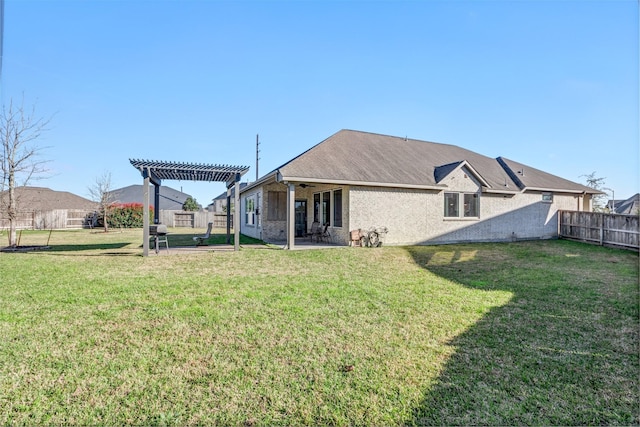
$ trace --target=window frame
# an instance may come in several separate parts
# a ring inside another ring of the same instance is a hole
[[[443,201],[444,205],[443,208],[443,218],[446,220],[478,220],[480,217],[480,202],[481,196],[480,192],[444,192]],[[470,198],[475,201],[473,209],[468,208],[467,204]],[[455,200],[455,203],[449,203],[448,200]],[[475,215],[468,214],[467,212],[471,213],[475,213]]]

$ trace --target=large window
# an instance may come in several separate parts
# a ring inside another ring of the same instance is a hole
[[[335,190],[333,193],[334,206],[333,227],[342,227],[342,190]]]
[[[283,192],[269,191],[267,197],[268,197],[267,201],[268,207],[267,219],[273,221],[286,221],[286,199],[287,193]]]
[[[313,198],[313,221],[318,222],[323,225],[328,224],[334,227],[342,227],[342,196],[343,192],[340,188],[332,191],[328,191],[320,193],[314,193]]]
[[[444,216],[447,218],[479,218],[479,193],[444,193]]]
[[[322,196],[322,225],[330,223],[330,204],[331,206],[330,199],[330,192],[324,192]]]

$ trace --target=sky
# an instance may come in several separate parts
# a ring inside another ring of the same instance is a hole
[[[42,160],[48,160],[49,175],[29,183],[90,198],[90,188],[107,172],[113,189],[143,182],[141,175],[128,161],[138,159],[249,166],[243,181],[256,180],[256,134],[260,138],[259,171],[260,177],[344,128],[456,145],[493,158],[502,156],[582,184],[593,171],[620,200],[639,192],[639,4],[638,0],[436,1],[245,1],[5,0],[0,101],[19,103],[51,122],[37,142]],[[203,206],[225,190],[224,184],[165,180],[163,184],[192,195]]]

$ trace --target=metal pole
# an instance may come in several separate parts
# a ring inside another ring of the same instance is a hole
[[[258,180],[259,176],[259,159],[260,161],[259,154],[259,134],[257,134],[256,137],[256,181]]]

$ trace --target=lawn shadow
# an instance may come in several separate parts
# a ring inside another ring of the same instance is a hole
[[[20,246],[14,249],[6,249],[7,252],[22,254],[51,253],[58,255],[65,253],[65,255],[71,255],[76,254],[85,256],[90,255],[100,256],[104,255],[115,256],[129,256],[133,254],[129,251],[119,251],[131,244],[127,242],[120,242],[116,243],[81,244],[76,245],[72,244],[47,245],[35,246]],[[101,251],[94,254],[79,253],[82,252],[87,252],[90,251]]]
[[[470,328],[446,343],[455,349],[433,387],[427,390],[423,400],[406,425],[553,425],[634,424],[638,422],[637,378],[640,370],[638,366],[637,324],[629,330],[638,314],[633,302],[624,303],[631,295],[621,295],[621,287],[607,282],[613,277],[590,259],[595,250],[564,242],[525,242],[499,245],[462,245],[433,247],[413,247],[406,249],[418,265],[443,278],[475,290],[508,291],[513,295],[507,304],[492,309]],[[633,263],[633,258],[623,254],[623,261]]]

